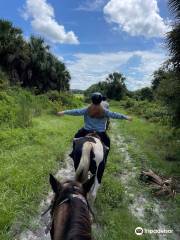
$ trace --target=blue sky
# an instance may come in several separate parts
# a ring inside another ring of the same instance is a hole
[[[0,17],[12,21],[15,26],[19,26],[23,31],[25,37],[28,39],[31,34],[43,36],[46,42],[51,46],[51,50],[59,59],[64,61],[72,76],[71,83],[71,88],[84,89],[96,82],[105,80],[108,74],[114,71],[118,71],[125,75],[127,79],[126,83],[128,88],[133,90],[150,85],[153,71],[157,69],[167,57],[164,39],[165,34],[170,28],[170,21],[171,17],[168,11],[167,0],[12,0],[0,1]]]

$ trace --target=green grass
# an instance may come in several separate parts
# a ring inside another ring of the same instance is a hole
[[[84,94],[79,94],[81,93],[77,94],[78,93],[74,94],[73,95],[78,99],[84,100]]]
[[[120,133],[125,139],[125,141],[128,145],[128,151],[134,162],[138,172],[140,173],[142,169],[151,169],[155,172],[162,176],[175,178],[179,176],[180,168],[180,142],[177,135],[173,136],[173,131],[171,128],[163,126],[157,123],[151,123],[143,119],[133,116],[133,122],[123,121],[116,121],[116,133]],[[164,210],[165,220],[164,224],[177,230],[178,230],[178,224],[180,221],[180,209],[179,205],[180,199],[180,194],[178,193],[173,200],[173,198],[162,197],[158,199],[160,203]],[[149,197],[149,202],[154,201],[151,191],[151,189],[141,183],[137,182],[137,186],[132,182],[134,190],[141,191]],[[112,107],[114,111],[126,113],[125,110],[121,109],[116,104]],[[166,159],[167,155],[174,156],[174,161],[169,161]],[[120,167],[124,167],[122,165]]]
[[[133,116],[133,122],[121,121],[117,122],[119,131],[126,139],[127,142],[129,142],[129,150],[132,154],[136,155],[136,160],[141,164],[143,163],[145,167],[155,170],[161,171],[161,173],[169,176],[178,176],[180,168],[180,140],[178,134],[175,135],[175,130],[167,126],[163,126],[157,123],[151,123],[144,119],[140,118],[136,116]],[[119,108],[116,104],[113,110],[119,112],[127,114],[123,109]],[[168,156],[175,160],[168,161]],[[133,138],[136,141],[132,141]]]
[[[56,172],[58,168],[60,168],[63,162],[63,158],[64,154],[70,146],[70,143],[74,134],[80,126],[82,122],[79,117],[72,118],[67,116],[62,118],[51,115],[45,115],[33,119],[33,126],[28,128],[4,129],[0,134],[1,151],[0,154],[0,227],[0,239],[3,240],[11,239],[16,230],[18,231],[28,225],[31,218],[37,212],[39,204],[42,199],[47,193],[50,190],[48,180],[50,171],[52,173]]]

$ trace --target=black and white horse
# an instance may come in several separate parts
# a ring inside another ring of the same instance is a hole
[[[90,175],[95,175],[94,182],[94,183],[89,193],[90,199],[92,203],[93,203],[96,197],[97,191],[101,183],[102,178],[104,171],[106,163],[107,154],[109,150],[109,148],[104,145],[101,141],[98,135],[93,133],[94,134],[89,134],[84,137],[76,138],[74,139],[73,150],[72,154],[70,155],[72,158],[74,162],[76,180],[82,183],[85,183],[88,179]]]

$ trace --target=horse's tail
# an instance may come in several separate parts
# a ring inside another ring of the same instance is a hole
[[[88,141],[83,144],[82,153],[82,155],[77,169],[76,172],[75,176],[76,180],[82,183],[86,182],[88,178],[88,173],[90,165],[90,153],[92,148],[92,144]]]

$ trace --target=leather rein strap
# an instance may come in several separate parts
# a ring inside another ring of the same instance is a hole
[[[57,203],[57,207],[59,207],[70,200],[71,198],[75,198],[78,199],[85,204],[90,212],[91,212],[91,208],[90,210],[89,205],[86,199],[82,195],[78,194],[72,194],[71,193],[70,198],[66,198],[58,204]],[[47,226],[45,230],[46,235],[49,231],[50,231],[52,223],[51,221]],[[52,209],[52,203],[48,208],[48,209],[44,211],[41,215],[42,216],[43,216]]]

